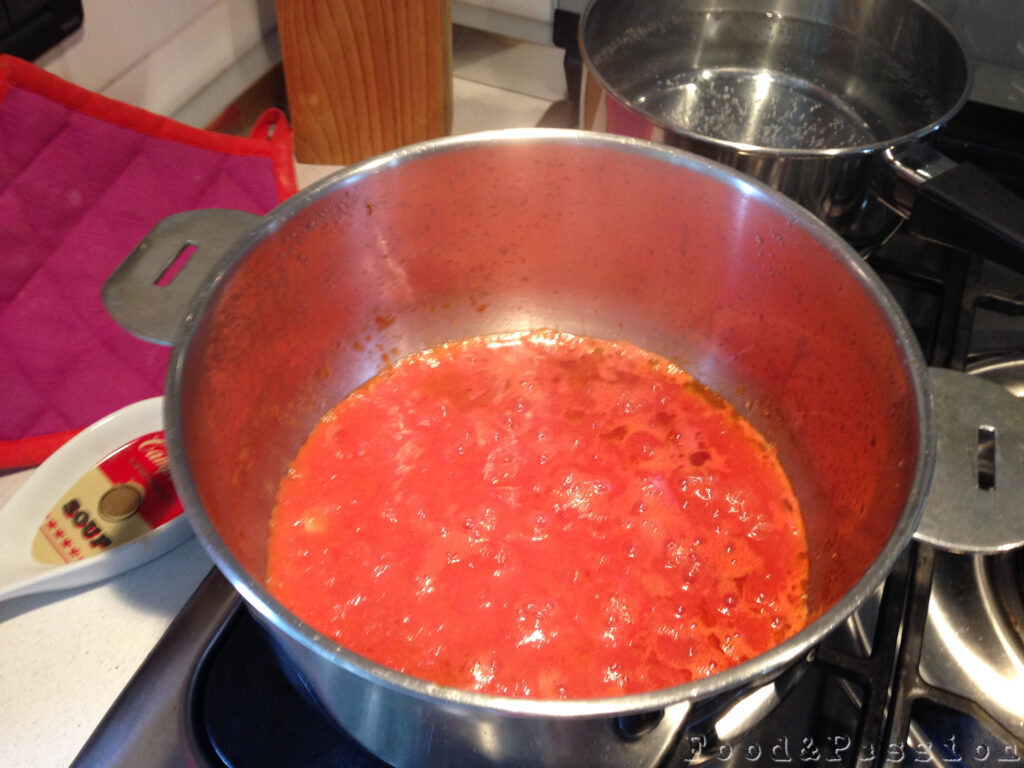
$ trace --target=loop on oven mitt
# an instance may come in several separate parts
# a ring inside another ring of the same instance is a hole
[[[269,109],[249,137],[237,137],[200,130],[81,88],[13,56],[0,55],[0,394],[0,470],[36,465],[82,428],[129,403],[161,394],[170,351],[135,338],[115,324],[103,307],[100,292],[104,280],[156,223],[172,214],[198,208],[232,208],[262,215],[296,191],[292,133],[282,112]]]

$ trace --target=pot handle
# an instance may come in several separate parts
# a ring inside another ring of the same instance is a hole
[[[260,219],[257,215],[237,210],[207,209],[170,215],[154,226],[103,284],[102,297],[107,310],[116,322],[131,333],[145,340],[168,345],[172,344],[193,297],[231,246],[255,226]]]
[[[927,145],[915,144],[898,153],[887,151],[886,156],[896,173],[897,181],[890,195],[890,203],[906,218],[909,231],[922,238],[985,256],[1017,272],[1024,273],[1024,201],[975,165],[968,163],[955,163]]]
[[[940,368],[929,368],[934,409],[938,426],[933,479],[914,538],[927,544],[960,554],[994,554],[1019,548],[1024,542],[1024,518],[1021,514],[1021,501],[1024,497],[1024,409],[1020,398],[1003,386],[982,376]]]

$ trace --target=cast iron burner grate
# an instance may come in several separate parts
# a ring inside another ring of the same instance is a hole
[[[1018,738],[979,702],[930,685],[921,676],[922,647],[937,558],[949,556],[924,545],[914,545],[912,553],[913,565],[909,575],[907,608],[904,613],[902,639],[896,659],[894,685],[885,730],[879,743],[880,761],[872,764],[888,766],[904,763],[926,763],[934,765],[956,763],[974,765],[993,761],[1001,764],[1024,761],[1024,741]]]

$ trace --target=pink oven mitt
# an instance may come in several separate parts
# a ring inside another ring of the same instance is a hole
[[[121,329],[105,312],[100,294],[103,281],[157,222],[171,214],[198,208],[228,208],[263,214],[296,191],[291,132],[281,111],[266,112],[248,139],[202,131],[80,88],[15,57],[0,55],[0,470],[36,465],[82,428],[127,404],[162,393],[169,349],[141,341]]]

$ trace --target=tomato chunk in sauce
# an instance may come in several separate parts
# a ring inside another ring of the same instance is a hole
[[[514,697],[590,698],[654,690],[704,677],[756,655],[796,633],[806,622],[807,551],[801,512],[772,447],[727,403],[673,364],[634,346],[544,330],[486,336],[450,343],[403,359],[358,389],[325,415],[304,444],[279,488],[268,545],[268,587],[299,618],[356,653],[405,673],[449,686]]]

